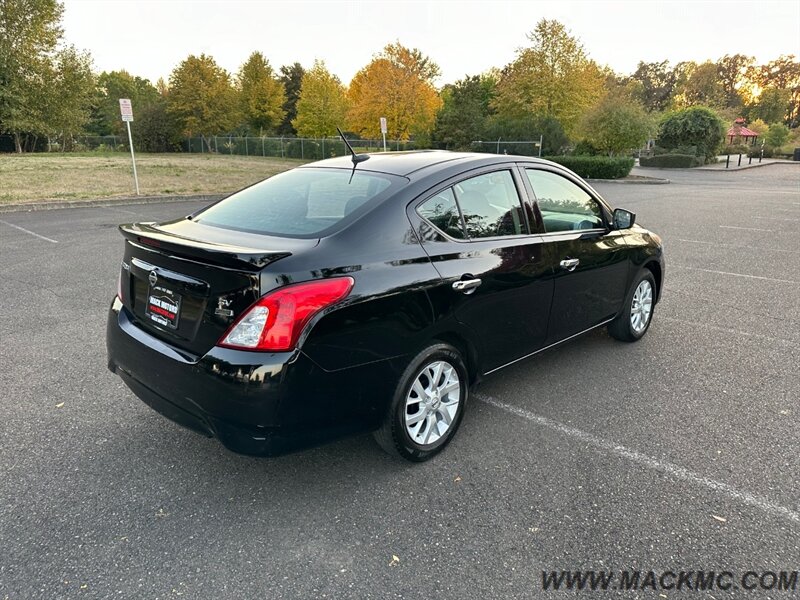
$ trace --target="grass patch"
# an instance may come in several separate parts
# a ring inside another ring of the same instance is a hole
[[[134,196],[135,190],[130,155],[123,153],[42,153],[38,154],[0,154],[0,203],[33,202],[51,200],[78,200]],[[230,193],[275,174],[307,162],[303,160],[204,154],[139,154],[136,161],[141,195]]]

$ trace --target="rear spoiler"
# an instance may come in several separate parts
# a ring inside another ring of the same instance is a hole
[[[240,270],[257,271],[276,260],[290,256],[292,252],[280,251],[267,251],[227,244],[220,244],[188,238],[164,231],[149,223],[120,224],[119,231],[128,241],[145,249],[171,255],[193,259],[218,266]]]

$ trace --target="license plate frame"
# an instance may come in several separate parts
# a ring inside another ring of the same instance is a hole
[[[148,294],[145,309],[145,315],[153,322],[161,326],[170,329],[175,330],[179,327],[182,299],[181,295],[170,289],[161,285],[151,286],[148,289]]]

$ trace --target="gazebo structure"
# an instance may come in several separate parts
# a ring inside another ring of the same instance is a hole
[[[733,125],[729,129],[727,133],[728,144],[741,143],[752,146],[756,145],[756,141],[759,134],[751,130],[744,126],[744,118],[739,117],[735,120]]]

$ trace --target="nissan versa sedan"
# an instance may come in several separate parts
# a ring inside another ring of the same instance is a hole
[[[184,218],[163,222],[120,225],[125,241],[117,294],[110,308],[107,327],[108,365],[140,399],[168,418],[218,440],[232,451],[254,455],[277,455],[370,430],[384,450],[412,461],[424,461],[439,452],[455,435],[467,407],[470,387],[483,377],[595,328],[606,327],[615,339],[633,343],[646,334],[663,286],[664,262],[661,238],[636,224],[633,212],[612,207],[578,176],[555,163],[526,157],[428,151],[353,155],[305,165],[264,180]]]

